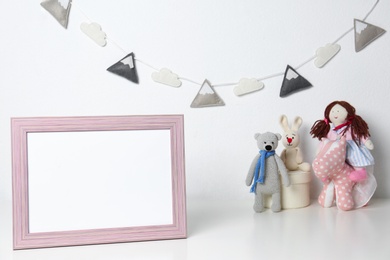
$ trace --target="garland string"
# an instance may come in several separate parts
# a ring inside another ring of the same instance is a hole
[[[284,71],[257,78],[255,78],[259,81],[277,77],[284,75]],[[92,22],[93,20],[89,18],[89,17],[77,4],[75,5],[72,1],[72,8],[76,8],[88,21]],[[314,55],[299,65],[292,68],[297,70],[315,59],[318,55]],[[213,88],[214,87],[233,86],[238,84],[238,82],[231,82],[229,83],[224,83],[212,84]],[[159,69],[149,63],[137,58],[134,59],[148,67],[156,71],[159,71]],[[367,13],[363,19],[364,22],[374,10],[378,4],[380,0],[376,0],[376,1],[371,8]],[[336,39],[333,43],[334,44],[338,42],[352,31],[354,30],[354,26],[345,32]],[[107,36],[106,39],[110,40],[115,46],[126,54],[129,53],[110,37]],[[179,79],[187,81],[199,86],[203,84],[189,78],[185,77],[178,76]]]

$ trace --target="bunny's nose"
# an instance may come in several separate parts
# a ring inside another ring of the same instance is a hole
[[[289,144],[294,140],[292,138],[288,138],[287,136],[287,141]]]

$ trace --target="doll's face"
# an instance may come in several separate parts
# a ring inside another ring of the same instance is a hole
[[[348,115],[348,113],[346,109],[342,106],[338,104],[337,104],[335,105],[334,105],[330,112],[329,117],[331,122],[336,126],[337,126],[345,122]]]

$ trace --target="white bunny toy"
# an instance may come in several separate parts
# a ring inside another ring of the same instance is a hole
[[[279,122],[285,132],[282,135],[282,143],[285,147],[280,156],[285,165],[288,170],[293,171],[300,170],[305,172],[309,172],[311,168],[310,164],[306,162],[303,162],[302,154],[299,147],[300,140],[298,130],[302,124],[302,118],[298,116],[295,118],[291,128],[289,126],[287,117],[281,114]]]

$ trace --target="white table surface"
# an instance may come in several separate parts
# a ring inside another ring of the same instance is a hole
[[[59,260],[64,259],[69,260],[88,259],[95,260],[140,259],[177,260],[238,259],[344,259],[348,260],[365,259],[390,259],[390,199],[374,199],[367,207],[357,210],[346,212],[340,211],[336,207],[325,209],[321,208],[315,200],[308,208],[284,210],[278,214],[268,210],[262,213],[255,213],[252,209],[252,201],[247,200],[243,201],[220,202],[210,201],[188,201],[187,206],[188,239],[100,245],[12,251],[12,223],[8,214],[3,214],[0,219],[8,222],[6,229],[3,221],[0,232],[0,260],[22,260],[26,259],[43,260]]]

